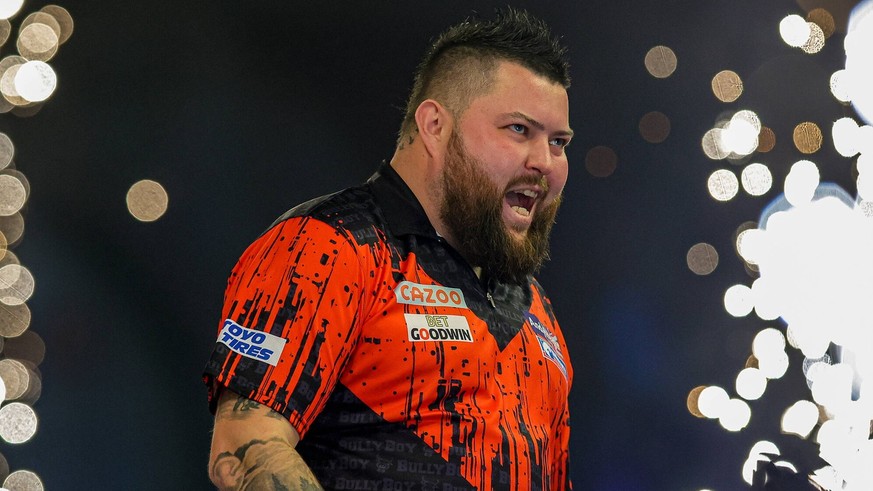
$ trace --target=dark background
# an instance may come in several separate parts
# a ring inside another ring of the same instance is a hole
[[[12,470],[31,469],[42,477],[48,489],[210,489],[206,471],[211,425],[200,374],[216,335],[225,280],[240,252],[277,216],[295,204],[366,179],[391,152],[413,71],[429,42],[440,30],[476,11],[487,17],[500,2],[473,1],[265,2],[193,1],[167,2],[63,0],[76,22],[73,36],[50,63],[58,73],[59,88],[42,110],[30,119],[0,114],[0,127],[16,144],[16,167],[28,177],[32,190],[26,210],[26,234],[15,252],[36,277],[32,329],[46,340],[42,396],[35,406],[41,425],[33,441],[17,446],[0,444]],[[513,1],[548,21],[569,46],[572,65],[570,179],[553,239],[553,259],[540,274],[559,314],[577,375],[572,393],[572,476],[577,490],[744,490],[740,469],[754,441],[774,440],[788,459],[807,472],[819,467],[813,443],[779,434],[779,417],[791,403],[808,395],[795,350],[787,377],[771,383],[763,399],[752,401],[752,423],[740,433],[727,433],[716,421],[697,419],[686,408],[687,393],[697,385],[721,384],[735,397],[733,380],[749,356],[752,338],[761,328],[780,324],[728,316],[722,305],[723,292],[734,283],[752,284],[732,246],[733,232],[777,195],[790,164],[804,157],[790,142],[794,125],[816,121],[826,133],[823,149],[812,156],[826,180],[839,182],[852,193],[851,161],[835,154],[829,133],[832,122],[850,112],[830,95],[827,78],[845,65],[840,31],[814,56],[789,47],[779,38],[778,23],[785,15],[827,5],[844,25],[850,2],[774,0],[692,1],[640,1]],[[776,134],[776,149],[749,159],[770,165],[777,183],[767,195],[754,199],[742,191],[732,202],[718,203],[707,194],[706,179],[716,168],[741,168],[705,158],[699,140],[724,112],[752,108]],[[148,178],[163,183],[171,198],[167,214],[155,223],[138,223],[126,210],[125,193],[134,182]],[[710,79],[723,68],[735,70],[745,81],[745,92],[736,103],[722,104],[711,94]],[[653,79],[642,64],[647,50],[661,43],[674,49],[679,69],[667,79]],[[722,262],[711,276],[696,276],[686,267],[687,250],[698,241],[715,245]],[[639,117],[655,109],[669,116],[673,132],[662,144],[646,143],[638,131]],[[597,144],[612,147],[619,159],[614,175],[598,179],[585,171],[585,154]],[[12,25],[47,3],[28,0]],[[1,54],[12,54],[15,43],[6,43]]]

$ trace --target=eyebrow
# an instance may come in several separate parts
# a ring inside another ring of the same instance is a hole
[[[506,116],[516,118],[524,119],[527,123],[541,131],[545,131],[545,125],[542,123],[523,113],[517,111],[510,113],[506,114]],[[557,135],[564,136],[572,137],[574,133],[572,129],[557,131]]]

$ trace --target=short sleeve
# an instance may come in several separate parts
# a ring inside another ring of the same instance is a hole
[[[279,223],[249,246],[234,268],[228,281],[217,339],[204,372],[204,381],[209,388],[210,407],[214,412],[220,388],[227,388],[269,407],[286,417],[302,437],[327,401],[357,341],[360,297],[362,275],[354,244],[342,231],[316,219],[298,216]]]

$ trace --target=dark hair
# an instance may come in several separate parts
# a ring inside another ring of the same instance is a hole
[[[509,61],[517,63],[537,74],[565,88],[570,86],[569,65],[565,57],[567,49],[552,35],[546,23],[524,11],[508,7],[497,10],[494,20],[468,19],[448,29],[439,36],[428,51],[416,70],[413,87],[405,109],[405,116],[399,132],[400,140],[405,136],[410,136],[415,128],[415,112],[424,99],[433,98],[443,104],[456,116],[464,111],[472,99],[488,90],[499,61]]]

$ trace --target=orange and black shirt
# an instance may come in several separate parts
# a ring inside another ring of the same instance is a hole
[[[573,375],[565,343],[547,296],[535,279],[523,285],[480,280],[464,259],[435,232],[415,196],[392,168],[385,164],[367,183],[304,203],[286,213],[246,250],[229,277],[218,338],[204,373],[213,412],[220,388],[227,388],[267,406],[286,417],[302,438],[296,447],[325,489],[569,490],[568,461],[569,426],[568,395]]]

